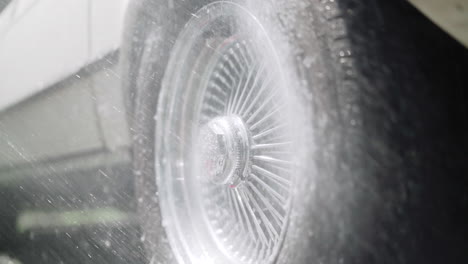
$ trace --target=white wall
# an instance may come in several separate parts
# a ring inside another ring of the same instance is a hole
[[[36,93],[69,76],[87,64],[105,55],[119,47],[124,15],[128,0],[17,0],[5,9],[0,16],[0,111]]]

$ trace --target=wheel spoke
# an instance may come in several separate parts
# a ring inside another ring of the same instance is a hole
[[[252,150],[267,149],[272,149],[279,148],[287,146],[289,146],[293,143],[291,141],[287,141],[285,142],[270,143],[262,144],[257,144],[252,146]]]
[[[262,161],[266,162],[280,165],[284,166],[288,166],[289,167],[293,165],[291,161],[275,158],[269,156],[259,155],[255,155],[254,157],[253,155],[253,159]]]
[[[260,239],[264,244],[268,245],[268,240],[263,230],[258,222],[257,218],[250,205],[248,197],[245,195],[245,191],[244,190],[240,190],[239,192],[243,197],[243,198],[246,202],[245,204],[252,218],[253,223],[254,222],[257,233],[260,238]]]
[[[284,221],[283,215],[279,213],[269,201],[261,192],[255,185],[249,182],[248,185],[259,198],[266,207],[277,222],[277,223],[280,227],[283,223]]]
[[[279,203],[279,205],[283,205],[286,204],[285,198],[274,189],[270,186],[264,181],[254,174],[252,172],[250,176],[265,189],[268,194],[270,194],[270,196],[276,199]]]
[[[284,188],[289,189],[291,185],[291,181],[280,176],[266,169],[260,167],[256,165],[254,165],[253,164],[252,169],[257,171],[266,177],[272,180],[277,183],[278,183]]]
[[[279,238],[279,235],[273,224],[268,218],[263,211],[255,199],[250,192],[246,191],[244,191],[247,195],[249,198],[249,199],[259,214],[265,226],[268,233],[269,233],[270,237],[277,239]]]
[[[247,103],[253,92],[254,90],[255,92],[255,87],[257,87],[260,76],[265,70],[265,64],[261,63],[260,68],[256,71],[255,78],[252,85],[251,84],[251,89],[250,89],[248,94],[247,94],[246,98],[243,102],[238,111],[238,113],[243,113],[245,107]]]
[[[252,224],[247,213],[246,208],[245,209],[246,204],[243,200],[238,190],[239,189],[234,189],[235,195],[236,196],[242,212],[246,220],[246,224],[248,231],[251,236],[252,240],[255,241],[256,239],[252,229]],[[253,218],[252,220],[254,220]]]
[[[272,134],[273,133],[279,131],[277,130],[285,129],[283,128],[287,125],[283,124],[282,124],[269,128],[253,136],[252,139],[257,140],[264,137]]]
[[[241,87],[243,78],[245,74],[245,69],[240,76],[239,74],[239,77],[237,85],[235,90],[231,91],[231,93],[228,105],[227,108],[228,111],[227,112],[228,114],[232,114],[233,112],[233,107],[235,103],[236,98],[237,98],[240,88]],[[233,91],[234,93],[233,95],[232,93]]]
[[[251,125],[250,128],[251,130],[255,130],[257,127],[261,125],[267,120],[275,114],[281,110],[284,109],[285,105],[283,104],[272,109],[269,113],[265,115],[260,119],[256,122]]]
[[[275,89],[269,97],[259,106],[251,116],[247,119],[246,123],[250,123],[251,121],[255,119],[255,118],[270,102],[276,95],[277,97],[277,89]]]
[[[241,93],[238,100],[235,102],[235,106],[233,108],[233,113],[238,113],[238,109],[243,100],[247,90],[250,88],[249,83],[250,82],[252,77],[254,74],[254,69],[250,69],[246,80],[241,90]],[[249,89],[252,90],[254,89]]]
[[[244,118],[246,118],[248,114],[253,108],[257,103],[263,93],[267,91],[267,89],[273,80],[273,78],[269,78],[265,81],[263,82],[257,93],[255,97],[249,104],[249,105],[245,111],[238,114]],[[246,122],[249,123],[248,119]]]
[[[241,224],[243,230],[247,233],[247,229],[244,222],[242,217],[241,214],[239,207],[237,197],[236,199],[234,191],[229,190],[232,197],[236,211],[236,217]]]

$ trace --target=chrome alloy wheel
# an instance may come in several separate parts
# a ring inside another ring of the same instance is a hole
[[[156,149],[157,176],[163,223],[172,247],[180,263],[271,263],[275,260],[285,235],[292,198],[295,170],[294,136],[293,115],[294,101],[271,43],[263,28],[252,15],[236,4],[224,2],[218,2],[202,8],[187,24],[174,45],[164,79],[157,110]]]

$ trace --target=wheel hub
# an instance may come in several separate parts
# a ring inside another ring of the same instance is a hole
[[[215,184],[222,185],[227,185],[232,188],[234,188],[244,181],[249,174],[248,166],[250,155],[249,151],[250,147],[250,141],[247,129],[244,123],[240,117],[234,115],[215,118],[206,124],[201,130],[199,143],[201,147],[201,168],[209,181]]]

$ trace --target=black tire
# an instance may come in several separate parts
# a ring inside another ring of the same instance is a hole
[[[445,130],[447,116],[455,120],[450,125],[456,132],[462,122],[458,113],[444,107],[453,98],[440,97],[440,84],[427,74],[440,71],[441,67],[425,68],[431,56],[423,55],[429,41],[441,48],[452,47],[466,57],[466,52],[437,31],[434,27],[403,1],[366,1],[340,0],[302,1],[298,0],[234,1],[244,7],[279,36],[277,44],[281,49],[281,57],[297,81],[297,87],[308,101],[314,117],[310,124],[315,133],[304,146],[315,145],[315,151],[309,150],[310,162],[308,172],[316,177],[302,177],[297,187],[287,235],[276,263],[454,263],[467,258],[462,246],[467,229],[457,235],[457,228],[450,227],[449,220],[455,211],[466,207],[466,201],[461,198],[466,181],[464,177],[453,177],[450,184],[441,189],[440,184],[446,181],[444,175],[467,175],[461,154],[466,145],[465,136]],[[134,168],[144,243],[151,263],[176,263],[163,226],[158,201],[158,189],[155,178],[154,151],[155,117],[158,94],[173,44],[182,28],[196,11],[214,1],[208,0],[186,1],[143,0],[135,2],[128,17],[123,54],[133,136]],[[450,71],[452,79],[456,79],[456,71]],[[452,89],[456,90],[457,82],[452,80]],[[452,199],[445,198],[446,193],[452,193]],[[433,198],[436,202],[427,204]]]

